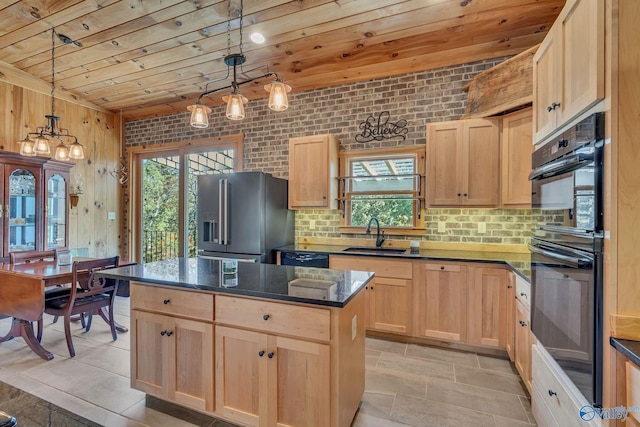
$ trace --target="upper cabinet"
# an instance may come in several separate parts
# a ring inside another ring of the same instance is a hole
[[[499,202],[499,126],[496,121],[483,119],[471,119],[427,124],[427,197],[429,206],[497,206]]]
[[[0,257],[7,258],[11,252],[52,249],[68,246],[68,211],[69,171],[73,164],[38,157],[28,158],[14,153],[0,152],[0,218],[2,242]]]
[[[290,209],[337,209],[338,185],[337,179],[338,173],[338,161],[339,141],[334,135],[315,135],[311,136],[291,138],[289,142],[289,177],[288,188],[289,194],[288,201]]]
[[[535,54],[533,59],[534,93],[533,103],[534,107],[533,121],[534,143],[540,142],[555,130],[568,122],[600,100],[604,98],[604,0],[569,0],[560,15]]]
[[[528,108],[502,117],[501,164],[501,206],[508,208],[525,208],[531,206],[531,186],[528,176],[531,171],[531,155],[533,151],[532,138],[532,110]]]

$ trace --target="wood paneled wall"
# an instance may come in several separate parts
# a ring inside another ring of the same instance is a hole
[[[62,118],[59,123],[60,127],[68,129],[85,147],[85,159],[77,162],[71,170],[71,186],[81,183],[83,192],[80,196],[78,206],[69,210],[69,247],[92,256],[109,256],[121,254],[123,214],[122,191],[117,179],[109,173],[117,167],[120,154],[120,123],[117,115],[55,98],[55,113]],[[15,85],[4,81],[0,81],[0,149],[15,152],[20,151],[18,141],[23,139],[28,132],[46,124],[45,114],[50,114],[51,100],[49,95]],[[110,222],[107,218],[108,212],[116,212],[116,220]]]

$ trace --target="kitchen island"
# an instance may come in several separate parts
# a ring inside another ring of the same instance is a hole
[[[364,389],[364,287],[373,277],[373,273],[245,263],[223,267],[220,260],[199,258],[170,260],[131,266],[100,272],[106,277],[130,281],[131,290],[131,386],[155,397],[242,425],[349,426],[358,408]]]

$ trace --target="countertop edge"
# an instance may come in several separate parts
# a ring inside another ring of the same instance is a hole
[[[614,337],[610,337],[610,345],[616,349],[620,353],[636,365],[640,367],[640,341],[627,340],[623,339],[619,339]]]

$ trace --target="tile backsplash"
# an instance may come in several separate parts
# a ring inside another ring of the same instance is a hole
[[[469,208],[454,208],[438,209],[426,209],[425,221],[426,229],[423,236],[407,236],[391,235],[390,238],[397,239],[419,240],[435,242],[464,243],[482,243],[520,245],[526,245],[529,241],[533,223],[543,219],[548,223],[562,223],[562,217],[549,213],[544,213],[540,210],[524,209],[491,209]],[[340,219],[340,210],[298,210],[296,214],[296,240],[303,238],[356,238],[369,239],[370,237],[358,234],[341,234],[339,229]],[[439,227],[444,226],[444,231],[439,231]]]

